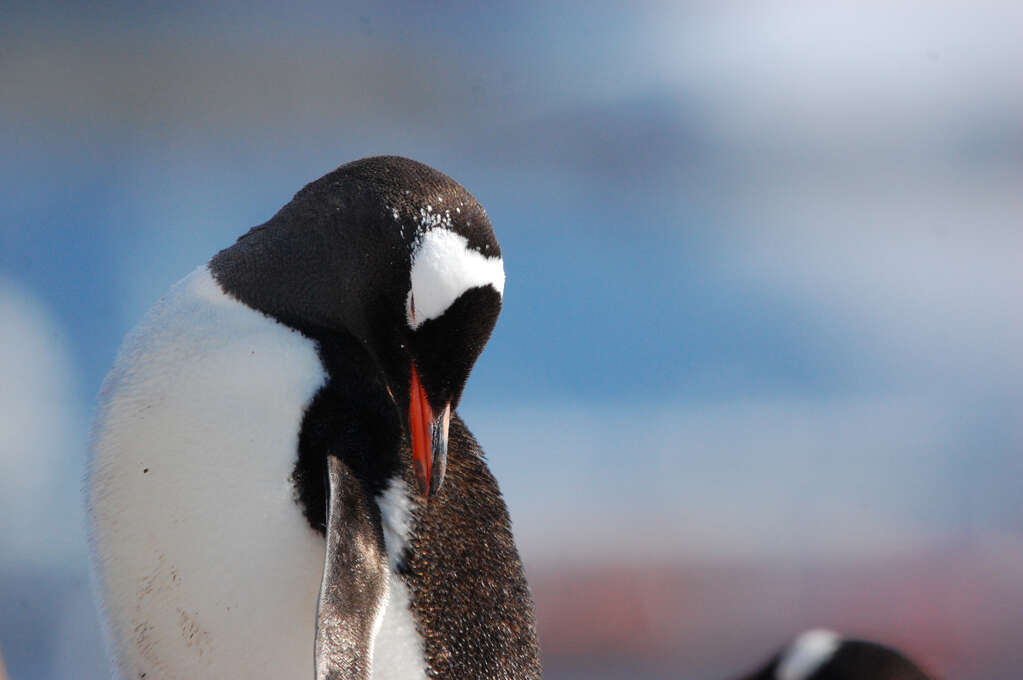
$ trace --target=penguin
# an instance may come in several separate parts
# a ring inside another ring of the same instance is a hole
[[[901,653],[889,647],[870,641],[845,638],[832,631],[823,629],[814,629],[803,632],[758,670],[744,680],[934,680],[934,678]]]
[[[124,680],[166,680],[184,678],[451,679],[529,679],[542,677],[533,603],[511,530],[509,514],[479,445],[456,411],[470,371],[494,328],[502,305],[505,276],[501,251],[485,210],[458,182],[423,164],[400,157],[371,157],[346,164],[302,188],[286,206],[176,284],[127,337],[102,388],[92,439],[87,501],[95,581],[112,662]]]

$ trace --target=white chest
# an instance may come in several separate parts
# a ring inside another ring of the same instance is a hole
[[[406,484],[393,479],[387,490],[378,498],[391,576],[388,605],[384,613],[382,623],[376,637],[372,674],[374,680],[425,680],[425,659],[422,639],[417,630],[410,609],[410,595],[408,589],[395,570],[406,544],[411,521],[409,513],[410,505]]]
[[[312,678],[315,614],[324,554],[324,538],[310,528],[295,501],[291,478],[302,417],[309,402],[326,378],[313,341],[226,296],[204,266],[175,286],[127,340],[104,387],[94,435],[89,497],[94,562],[112,650],[125,680],[189,678]],[[395,576],[376,647],[374,678],[423,678],[421,643],[407,608],[408,592]]]

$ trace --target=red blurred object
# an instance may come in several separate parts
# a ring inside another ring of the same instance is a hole
[[[547,566],[530,570],[545,662],[561,668],[592,664],[601,659],[669,672],[686,672],[728,678],[747,670],[798,631],[822,625],[852,636],[874,639],[900,649],[946,678],[1010,678],[1019,665],[1023,639],[1023,555],[973,550],[963,545],[934,553],[871,561],[790,565],[743,562]]]

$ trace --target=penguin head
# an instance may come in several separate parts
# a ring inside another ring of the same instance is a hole
[[[457,405],[472,367],[489,337],[501,308],[504,283],[503,263],[489,223],[480,208],[481,226],[489,238],[484,244],[487,254],[471,247],[466,234],[443,226],[434,226],[417,234],[412,245],[408,291],[403,302],[407,355],[398,361],[408,365],[408,424],[411,441],[413,466],[421,490],[427,498],[438,489],[443,480],[451,409]],[[445,209],[445,223],[454,226],[449,209]]]
[[[418,163],[397,157],[356,162],[375,172],[385,172],[387,180],[373,184],[368,203],[383,207],[386,233],[400,237],[390,263],[381,266],[365,279],[372,282],[377,294],[367,296],[370,306],[364,309],[366,345],[384,374],[392,397],[400,409],[412,451],[413,470],[422,494],[427,499],[438,490],[444,478],[450,414],[459,401],[472,368],[492,332],[501,309],[505,277],[500,248],[485,211],[465,189],[446,176]]]
[[[463,187],[447,176],[420,163],[400,157],[375,157],[349,163],[306,186],[268,222],[255,228],[211,260],[211,270],[224,288],[242,301],[319,341],[322,356],[346,339],[356,342],[397,411],[412,452],[412,467],[422,495],[427,499],[439,489],[445,473],[448,423],[473,366],[494,327],[502,305],[504,271],[500,248],[485,211]],[[335,362],[324,356],[328,373]]]

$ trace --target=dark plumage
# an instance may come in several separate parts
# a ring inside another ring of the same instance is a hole
[[[789,673],[785,673],[786,660],[794,654],[794,649],[805,636],[801,636],[774,655],[766,664],[742,680],[936,680],[911,660],[896,650],[878,643],[864,640],[837,638],[834,649],[813,661],[806,673],[794,674],[790,664]]]
[[[447,478],[440,492],[419,515],[403,571],[410,586],[414,607],[425,637],[427,659],[437,678],[486,678],[516,680],[542,677],[542,673],[535,634],[532,601],[510,529],[510,520],[496,482],[484,460],[481,449],[460,418],[452,418]]]
[[[415,364],[430,404],[456,407],[470,371],[492,330],[501,306],[501,294],[490,286],[470,288],[439,316],[410,329],[405,308],[412,259],[423,233],[439,224],[466,239],[468,247],[489,258],[501,255],[486,214],[470,194],[448,177],[409,159],[383,156],[350,163],[306,186],[268,222],[255,228],[211,260],[211,271],[226,292],[316,341],[328,379],[308,407],[302,425],[294,474],[295,494],[311,526],[322,532],[327,528],[330,487],[325,478],[330,456],[340,461],[348,495],[356,485],[365,500],[357,504],[368,521],[346,524],[337,549],[346,562],[360,565],[360,569],[332,570],[346,598],[327,601],[334,610],[332,629],[346,631],[344,616],[365,616],[373,601],[360,598],[378,578],[384,547],[375,500],[396,476],[416,489],[408,422],[410,365]],[[414,511],[408,544],[397,568],[410,590],[413,617],[423,638],[430,675],[436,678],[539,678],[541,674],[532,602],[511,533],[508,513],[478,445],[457,415],[452,413],[443,485]],[[358,652],[369,644],[366,630],[340,634],[336,649],[360,678],[364,664]]]

